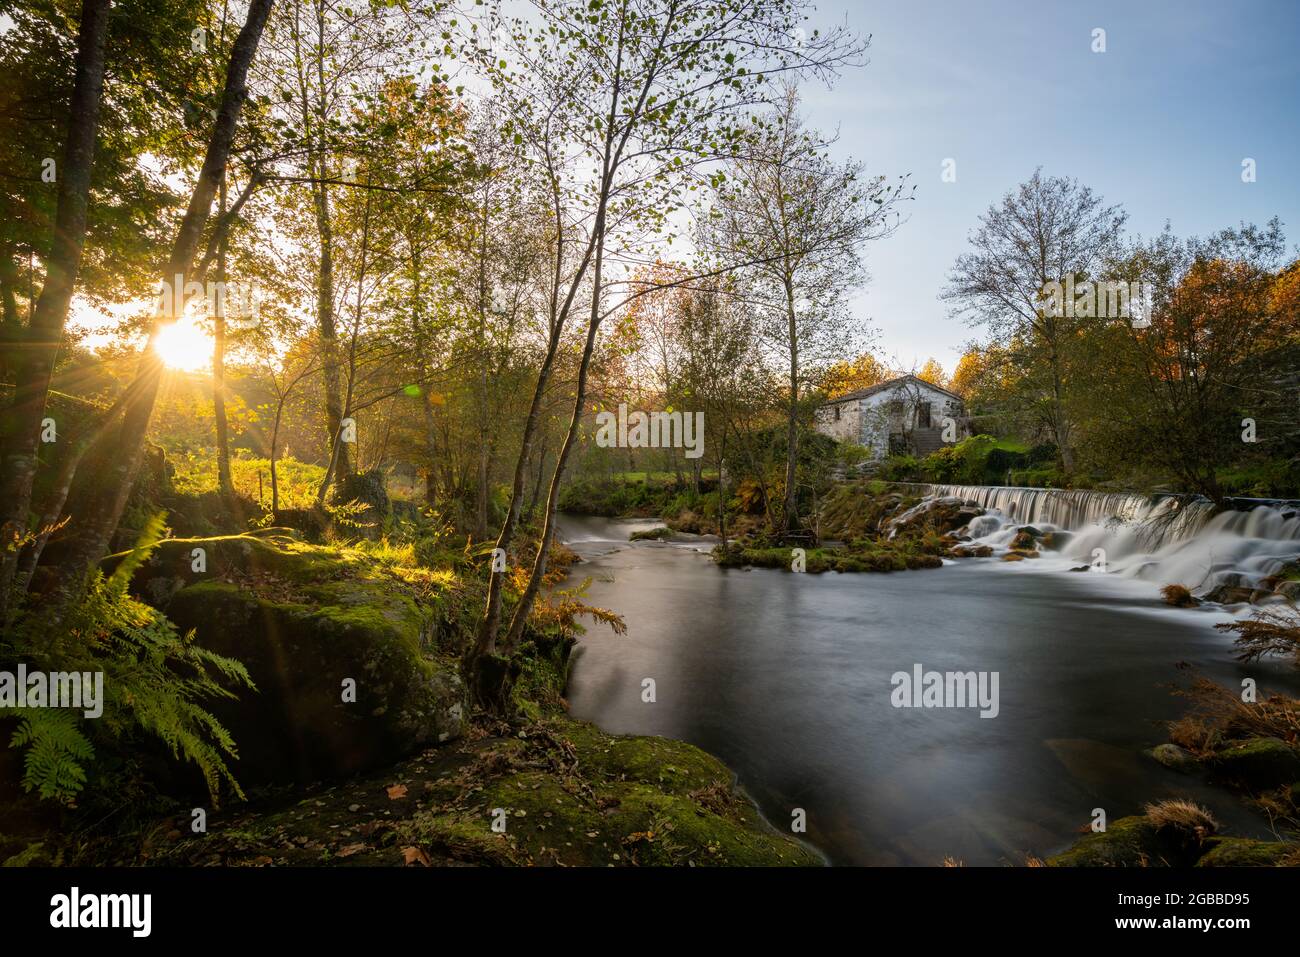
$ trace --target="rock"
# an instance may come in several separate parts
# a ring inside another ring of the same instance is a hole
[[[1171,743],[1163,743],[1146,752],[1155,760],[1166,767],[1183,772],[1189,772],[1197,769],[1200,765],[1196,757],[1184,749]]]
[[[1145,866],[1151,863],[1158,863],[1159,852],[1156,827],[1144,816],[1131,816],[1112,821],[1106,831],[1088,834],[1079,840],[1068,850],[1047,860],[1048,866],[1101,867]]]
[[[364,472],[352,473],[335,486],[331,494],[332,503],[336,506],[349,505],[358,510],[353,514],[334,513],[334,523],[343,525],[354,534],[361,534],[372,539],[380,537],[384,520],[391,512],[391,503],[386,490],[386,477],[378,468]]]
[[[562,718],[551,722],[543,733],[531,736],[533,743],[515,742],[510,751],[533,759],[506,763],[503,775],[486,781],[471,805],[457,807],[452,801],[415,814],[412,832],[435,846],[495,849],[505,864],[560,863],[572,866],[641,865],[818,866],[823,862],[812,849],[766,824],[753,806],[732,789],[733,773],[708,753],[686,743],[663,738],[611,736],[591,725]],[[509,816],[508,839],[492,832],[487,808],[503,807]],[[567,755],[573,766],[559,773],[550,762],[537,759],[547,754]],[[575,779],[587,797],[575,797]],[[486,747],[503,747],[489,740]]]
[[[1203,597],[1203,601],[1212,603],[1225,604],[1248,603],[1251,599],[1254,590],[1249,587],[1225,584],[1215,587]]]
[[[1265,789],[1289,783],[1300,777],[1300,752],[1280,739],[1268,737],[1258,737],[1232,743],[1212,755],[1208,762],[1217,776],[1232,780],[1252,789]]]
[[[1158,827],[1147,815],[1120,818],[1110,823],[1105,832],[1087,834],[1066,851],[1047,860],[1048,866],[1105,867],[1189,866],[1195,862],[1205,846],[1199,839],[1182,828],[1171,826]]]
[[[1276,593],[1291,601],[1300,601],[1300,581],[1285,580],[1281,582],[1276,588]]]
[[[974,545],[964,544],[955,546],[950,550],[949,554],[953,557],[961,558],[970,557],[990,557],[993,553],[993,547],[986,545]]]
[[[1073,537],[1073,532],[1058,530],[1050,532],[1043,536],[1040,542],[1040,547],[1055,551],[1061,550],[1070,542]]]
[[[1033,550],[1036,546],[1036,539],[1029,531],[1022,529],[1016,535],[1012,541],[1011,547],[1018,550]]]
[[[210,709],[234,737],[240,755],[231,768],[242,785],[310,781],[351,774],[389,763],[417,749],[462,735],[470,707],[455,659],[432,648],[433,617],[395,580],[358,552],[306,544],[282,533],[164,541],[136,572],[131,589],[164,612],[182,631],[194,630],[199,644],[244,663],[258,689],[235,700],[211,702]],[[350,681],[355,683],[355,701],[343,700]],[[106,561],[113,567],[121,555]]]
[[[911,535],[920,535],[928,531],[944,534],[957,531],[984,513],[984,509],[956,497],[945,497],[924,500],[884,524],[888,529],[888,538]]]
[[[1197,860],[1196,867],[1279,866],[1287,855],[1295,851],[1295,845],[1279,842],[1269,842],[1242,838],[1214,837],[1205,841],[1209,850]]]

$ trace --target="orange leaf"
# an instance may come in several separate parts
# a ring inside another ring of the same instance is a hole
[[[404,865],[408,866],[418,862],[424,866],[431,866],[431,861],[425,851],[420,848],[412,846],[402,848]]]
[[[390,800],[401,799],[407,797],[407,786],[403,784],[395,784],[387,788],[387,794]]]

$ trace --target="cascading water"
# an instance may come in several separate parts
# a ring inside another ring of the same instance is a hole
[[[930,485],[931,497],[958,499],[980,505],[987,513],[971,521],[964,532],[976,541],[1005,551],[1025,525],[1066,540],[1059,553],[1076,565],[1104,561],[1109,571],[1162,584],[1183,584],[1202,596],[1221,586],[1257,587],[1262,580],[1282,572],[1288,563],[1300,562],[1300,502],[1235,500],[1231,509],[1219,510],[1207,499],[1183,496],[1011,487]]]

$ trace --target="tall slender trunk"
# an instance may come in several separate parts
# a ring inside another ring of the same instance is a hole
[[[528,583],[515,608],[504,644],[504,650],[507,657],[517,648],[547,567],[550,547],[555,534],[555,514],[566,464],[575,442],[585,407],[590,364],[601,319],[600,313],[604,246],[604,219],[602,214],[596,223],[597,239],[593,269],[593,282],[591,306],[587,335],[580,363],[572,416],[562,445],[558,453],[546,501],[541,539]]]
[[[785,285],[790,360],[788,385],[790,394],[787,429],[787,458],[785,474],[784,527],[787,536],[799,532],[799,521],[797,511],[797,461],[799,448],[798,419],[799,389],[799,348],[796,311],[794,299],[793,283],[787,274]]]
[[[79,591],[93,567],[105,554],[125,508],[142,458],[144,442],[163,372],[162,361],[153,345],[158,336],[176,317],[155,313],[152,331],[131,389],[135,394],[126,407],[108,472],[97,480],[98,491],[91,493],[69,556],[59,567],[60,614],[68,603]],[[182,291],[193,266],[203,231],[210,215],[220,176],[227,165],[241,109],[246,98],[246,77],[261,37],[273,0],[251,0],[244,24],[232,48],[222,99],[208,144],[206,155],[169,259],[166,281],[180,282]],[[180,294],[172,297],[174,307],[181,307]]]
[[[229,433],[225,396],[226,300],[228,234],[224,232],[219,241],[217,257],[218,291],[214,316],[213,351],[213,397],[217,452],[218,485],[221,493],[229,505],[234,506],[234,492],[230,464]],[[227,172],[223,170],[220,184],[218,204],[221,216],[226,214],[227,200]]]
[[[317,41],[315,64],[317,76],[316,140],[313,144],[314,155],[310,165],[317,181],[314,185],[315,214],[320,246],[317,297],[318,329],[323,356],[326,422],[330,438],[330,464],[328,481],[346,479],[351,471],[346,444],[342,442],[342,421],[344,417],[341,399],[341,379],[334,300],[333,223],[325,155],[326,95],[327,85],[324,69],[326,40],[325,35],[325,4],[319,2],[316,7]]]
[[[7,611],[23,538],[26,534],[47,394],[84,250],[91,176],[100,116],[105,67],[105,49],[111,0],[83,0],[73,87],[62,167],[57,170],[59,185],[54,233],[45,266],[46,279],[32,312],[29,328],[9,366],[14,376],[14,389],[9,406],[0,417],[0,449],[4,450],[0,484],[0,616]]]
[[[490,472],[490,462],[488,409],[489,387],[487,332],[488,291],[487,286],[487,239],[490,211],[490,188],[485,186],[481,211],[478,274],[478,350],[479,354],[478,415],[479,446],[476,503],[475,538],[481,541],[487,538],[487,520]]]
[[[531,456],[541,409],[570,309],[578,291],[581,278],[597,246],[594,233],[572,278],[562,304],[558,301],[563,264],[563,239],[558,186],[553,181],[557,243],[550,320],[550,335],[524,426],[522,440],[513,475],[511,497],[506,516],[496,542],[496,548],[508,553],[517,530],[522,506],[527,464]],[[502,595],[505,572],[490,571],[488,594],[476,641],[467,661],[473,668],[473,663],[496,653],[496,641],[501,619]],[[604,206],[598,212],[596,231],[603,230]]]
[[[545,427],[542,431],[542,443],[538,452],[536,477],[526,510],[526,514],[531,518],[535,514],[540,499],[545,470],[545,464],[548,451],[548,442],[549,436]]]

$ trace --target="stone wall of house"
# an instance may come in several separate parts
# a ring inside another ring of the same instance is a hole
[[[816,429],[838,441],[852,441],[870,448],[877,457],[889,455],[891,434],[910,434],[914,437],[936,435],[941,431],[944,417],[951,417],[959,423],[964,423],[965,411],[961,400],[917,380],[904,380],[895,388],[882,390],[867,396],[825,405],[816,414]],[[932,450],[933,442],[925,442],[927,452]],[[929,424],[925,423],[925,413],[928,408]],[[965,434],[959,427],[958,438]]]

